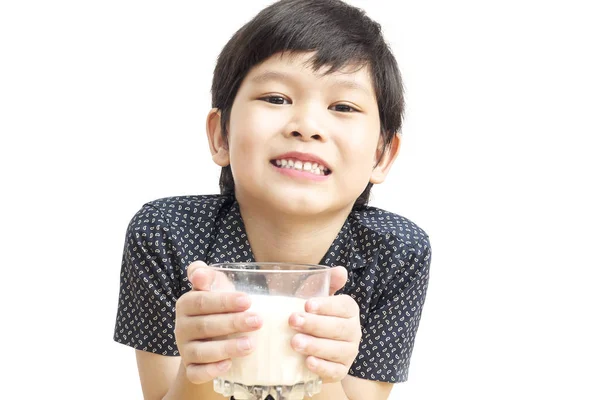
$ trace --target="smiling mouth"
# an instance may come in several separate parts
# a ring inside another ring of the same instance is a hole
[[[269,162],[277,168],[286,169],[293,169],[317,175],[326,176],[331,174],[331,172],[328,168],[324,166],[314,162],[302,161],[294,159],[278,159],[276,160],[272,160]]]

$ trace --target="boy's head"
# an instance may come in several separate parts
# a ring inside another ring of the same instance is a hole
[[[287,204],[287,211],[296,214],[311,214],[353,206],[357,208],[367,204],[372,185],[383,181],[398,152],[404,104],[401,77],[395,60],[381,34],[380,25],[368,18],[363,11],[336,0],[282,0],[264,9],[233,36],[219,55],[212,83],[212,108],[207,120],[207,129],[214,161],[222,167],[220,182],[221,193],[262,200],[277,208],[277,201]],[[316,155],[327,168],[321,173],[318,166],[304,173],[281,169],[282,160],[302,163],[303,170],[311,157],[305,154]],[[289,156],[289,152],[304,153]]]

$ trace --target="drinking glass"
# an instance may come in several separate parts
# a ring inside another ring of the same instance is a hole
[[[304,312],[306,300],[313,297],[321,297],[329,295],[330,271],[328,266],[305,264],[254,262],[256,263],[222,263],[208,266],[217,272],[211,288],[212,291],[237,291],[247,293],[251,299],[250,310],[260,315],[263,321],[262,327],[256,331],[229,335],[218,339],[234,338],[244,335],[249,336],[255,345],[253,352],[246,356],[232,359],[232,366],[226,373],[214,379],[214,390],[226,397],[234,396],[236,400],[262,400],[270,394],[275,400],[301,400],[306,396],[312,396],[321,390],[321,379],[304,365],[306,357],[291,348],[291,339],[296,332],[288,324],[289,316],[295,312]]]

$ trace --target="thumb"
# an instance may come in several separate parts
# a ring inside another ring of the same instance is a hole
[[[191,283],[194,290],[210,290],[210,287],[214,278],[214,272],[212,269],[208,268],[206,263],[202,261],[194,261],[189,265],[187,269],[187,273],[188,281]]]
[[[333,295],[344,286],[347,280],[348,274],[347,269],[342,266],[332,267],[330,274],[330,280],[329,295]]]

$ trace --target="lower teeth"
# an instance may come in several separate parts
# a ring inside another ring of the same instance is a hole
[[[315,170],[311,170],[297,169],[292,167],[282,166],[278,166],[279,168],[286,169],[292,169],[298,171],[304,172],[308,172],[317,175],[326,175],[323,173],[321,174],[316,172]]]
[[[275,163],[272,164],[276,166],[276,167],[284,169],[291,169],[304,172],[309,172],[316,175],[326,175],[328,174],[324,171],[319,169],[315,170],[311,170],[297,169],[293,166],[288,166],[278,165]],[[319,171],[321,172],[316,172]]]

